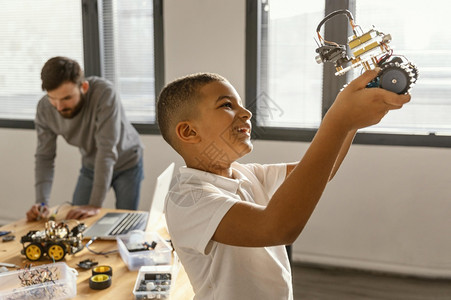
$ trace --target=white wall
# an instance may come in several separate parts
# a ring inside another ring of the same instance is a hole
[[[447,164],[451,150],[444,148],[373,146],[354,145],[338,174],[328,187],[304,231],[294,245],[294,259],[299,260],[428,276],[442,276],[451,277],[451,235],[448,230],[451,226],[451,202],[449,197],[451,177]],[[245,5],[243,0],[164,0],[166,82],[191,72],[208,71],[217,72],[227,77],[243,98],[245,86]],[[0,224],[24,217],[25,210],[34,202],[33,177],[33,156],[36,143],[34,130],[0,129],[0,165],[3,171],[0,175]],[[179,167],[183,162],[160,136],[142,135],[146,147],[144,160],[146,177],[142,189],[141,209],[148,209],[156,176],[173,160]],[[80,165],[80,157],[77,149],[70,147],[60,140],[58,146],[56,177],[51,199],[52,205],[70,201]],[[254,151],[241,160],[266,163],[298,160],[308,147],[307,143],[293,142],[255,141]],[[109,193],[106,207],[113,207],[114,196]]]
[[[450,190],[451,175],[447,163],[451,154],[449,149],[410,147],[390,147],[353,145],[345,161],[333,181],[329,184],[309,222],[294,246],[293,258],[297,261],[310,262],[434,277],[451,277],[451,236],[449,230],[451,223],[449,215],[451,211]],[[274,152],[278,156],[280,161],[290,161],[300,157],[308,145],[304,143],[255,141],[253,153],[244,159],[247,161],[274,162]]]

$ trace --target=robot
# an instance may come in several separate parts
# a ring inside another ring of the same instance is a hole
[[[86,229],[86,227],[83,222],[77,225],[70,230],[68,226],[65,222],[55,223],[57,222],[51,220],[45,223],[45,229],[41,231],[31,231],[21,237],[21,242],[23,246],[22,254],[26,256],[29,261],[38,261],[42,256],[46,255],[55,261],[59,261],[63,259],[67,253],[74,254],[82,250],[84,246],[82,242],[83,238],[82,232]]]
[[[318,46],[316,59],[317,63],[323,63],[330,62],[335,64],[336,71],[335,75],[340,76],[354,68],[363,67],[366,71],[378,67],[382,69],[376,78],[368,84],[368,87],[379,87],[400,94],[405,94],[410,90],[417,80],[418,76],[418,70],[416,66],[407,60],[404,56],[398,55],[393,55],[393,51],[390,47],[391,35],[382,33],[373,27],[369,30],[364,32],[360,27],[354,23],[354,19],[350,11],[344,9],[332,12],[321,21],[317,27]],[[348,56],[346,46],[324,40],[320,33],[321,26],[327,21],[333,17],[340,14],[344,14],[348,19],[354,34],[348,38],[348,45],[352,53],[351,57]]]

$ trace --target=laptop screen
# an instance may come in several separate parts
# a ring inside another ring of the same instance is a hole
[[[132,230],[137,230],[154,231],[154,229],[160,220],[164,210],[164,201],[169,190],[172,179],[175,164],[171,163],[157,178],[155,186],[153,198],[148,212],[139,211],[121,212],[108,212],[87,229],[83,235],[85,239],[96,237],[98,239],[115,239],[116,236],[126,234]]]

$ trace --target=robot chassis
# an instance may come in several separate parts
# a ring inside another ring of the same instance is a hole
[[[45,229],[40,231],[30,231],[25,235],[21,237],[21,242],[23,246],[21,253],[26,256],[27,259],[31,261],[36,261],[45,255],[54,260],[55,261],[59,261],[63,259],[66,254],[74,254],[82,250],[84,246],[82,242],[83,238],[82,232],[87,228],[83,223],[78,224],[70,230],[68,226],[65,222],[56,223],[55,221],[50,220],[45,223]]]
[[[362,67],[366,70],[374,69],[378,66],[381,70],[376,78],[369,83],[367,87],[379,87],[400,94],[405,94],[410,90],[417,80],[418,76],[418,70],[416,66],[407,60],[404,56],[398,55],[393,55],[393,51],[389,46],[391,39],[391,35],[382,33],[373,27],[369,30],[365,32],[357,25],[355,25],[353,17],[350,11],[342,9],[332,12],[321,21],[317,27],[318,44],[316,60],[319,63],[331,62],[335,64],[336,71],[335,75],[339,76],[344,74],[353,68]],[[354,34],[348,38],[348,45],[352,52],[353,58],[347,55],[346,45],[341,45],[337,43],[324,40],[320,33],[321,26],[327,21],[333,17],[340,14],[344,14],[348,19]]]

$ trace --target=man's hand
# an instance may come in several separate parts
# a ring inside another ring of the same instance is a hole
[[[355,130],[376,124],[391,110],[399,109],[406,103],[410,101],[410,94],[401,95],[379,88],[366,88],[367,83],[376,77],[380,69],[376,69],[367,71],[357,78],[352,81],[345,89],[338,94],[336,99],[325,118],[333,118],[336,125],[341,126],[346,130]]]
[[[38,204],[34,204],[26,214],[27,221],[33,221],[38,220],[42,218],[46,218],[49,216],[50,212],[50,211],[47,205]]]
[[[100,211],[100,208],[95,206],[85,205],[87,206],[82,206],[76,207],[70,210],[67,214],[66,219],[84,219],[93,216],[97,215]]]

